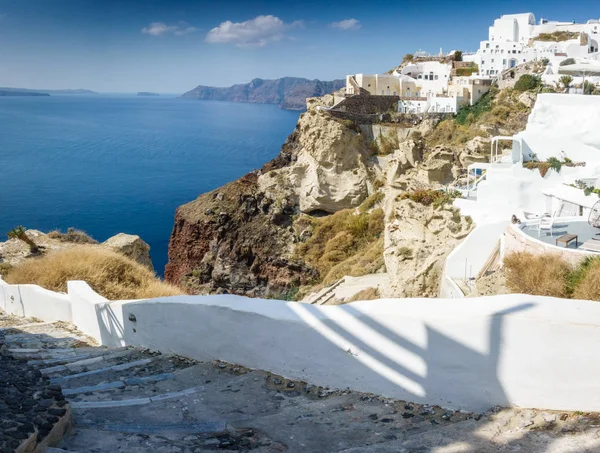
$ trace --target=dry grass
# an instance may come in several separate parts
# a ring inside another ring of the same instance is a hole
[[[567,287],[567,280],[571,271],[571,268],[568,263],[556,255],[552,254],[536,255],[524,252],[508,254],[504,259],[504,270],[506,278],[506,285],[511,292],[554,297],[567,298],[569,295]]]
[[[583,261],[576,271],[573,272],[573,276],[570,278],[570,282],[573,288],[573,297],[576,299],[600,301],[600,258],[594,257]]]
[[[48,233],[47,236],[50,238],[65,242],[81,244],[98,244],[98,242],[83,231],[72,228],[68,228],[67,232],[65,234],[59,230],[55,230]]]
[[[36,284],[50,290],[66,292],[68,280],[84,280],[98,293],[110,300],[141,299],[184,294],[179,288],[160,281],[152,272],[142,265],[118,253],[98,247],[87,245],[81,245],[62,250],[37,258],[29,259],[13,267],[6,276],[5,280],[12,284]]]
[[[375,273],[385,266],[383,255],[383,237],[382,237],[364,247],[360,248],[357,252],[330,268],[324,277],[323,281],[326,285],[334,282],[345,276],[349,276],[356,277],[365,275]]]
[[[383,263],[383,244],[384,214],[381,208],[376,208],[369,211],[365,209],[359,209],[357,213],[352,209],[343,210],[329,216],[321,218],[299,219],[303,227],[310,226],[312,230],[312,234],[305,242],[298,245],[296,249],[296,256],[317,270],[323,282],[327,284],[345,275],[359,276],[373,272],[381,267]],[[374,201],[370,199],[369,204]]]
[[[380,294],[378,288],[367,288],[353,295],[347,302],[364,301],[371,300],[375,300],[380,298]]]
[[[500,127],[506,132],[515,133],[524,129],[531,109],[517,99],[521,93],[511,89],[498,90],[495,86],[481,98],[476,104],[462,108],[454,118],[443,120],[430,132],[424,137],[427,145],[431,148],[439,145],[450,146],[460,148],[475,137],[488,137],[490,133],[482,129],[482,126],[488,126]]]

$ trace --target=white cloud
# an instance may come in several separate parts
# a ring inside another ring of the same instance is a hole
[[[159,36],[167,34],[171,34],[179,36],[191,33],[198,29],[184,22],[181,22],[175,25],[168,25],[163,22],[153,22],[147,27],[142,28],[142,33],[148,34],[154,36]]]
[[[356,19],[352,18],[351,19],[347,19],[336,22],[331,23],[328,25],[332,28],[337,29],[342,31],[357,30],[362,27],[361,26],[360,21]]]
[[[276,16],[269,15],[257,17],[243,22],[234,23],[230,21],[223,22],[218,26],[209,31],[206,37],[206,42],[213,43],[228,43],[233,44],[239,47],[260,47],[264,46],[270,42],[282,40],[289,29],[303,26],[301,21],[295,21],[291,23],[286,23]]]

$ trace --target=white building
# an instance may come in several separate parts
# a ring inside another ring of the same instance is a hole
[[[399,96],[401,101],[398,106],[398,111],[406,113],[456,113],[461,106],[474,104],[490,89],[492,80],[490,77],[480,77],[476,74],[469,76],[460,76],[452,75],[454,71],[454,64],[437,57],[429,59],[415,61],[390,74],[362,74],[348,75],[346,79],[346,95],[353,95],[361,94]]]
[[[541,19],[537,25],[533,13],[503,15],[501,18],[495,20],[493,25],[489,29],[489,35],[487,40],[481,42],[476,56],[469,58],[480,66],[480,75],[496,76],[502,71],[526,62],[547,58],[552,62],[557,64],[567,58],[586,58],[597,59],[599,55],[598,50],[598,38],[600,31],[600,20],[591,20],[584,24],[578,24],[571,22],[560,22]],[[558,42],[540,41],[534,39],[542,33],[551,34],[558,32],[569,32],[581,34],[576,38]]]
[[[401,113],[411,113],[415,114],[426,113],[455,113],[459,110],[458,97],[432,95],[427,97],[401,97],[398,104],[398,111]]]

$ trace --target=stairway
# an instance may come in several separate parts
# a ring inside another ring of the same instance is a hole
[[[71,407],[75,429],[56,447],[45,450],[50,453],[70,452],[111,453],[115,452],[198,453],[228,450],[262,452],[376,452],[513,451],[518,446],[529,452],[572,451],[550,449],[555,429],[563,429],[558,415],[549,411],[495,410],[485,414],[472,414],[445,410],[439,407],[409,403],[346,390],[333,390],[222,362],[200,362],[174,355],[127,347],[109,349],[96,346],[92,340],[65,322],[44,323],[12,316],[0,316],[5,345],[12,355],[28,362],[56,385],[60,385]],[[598,428],[583,429],[581,424],[578,435],[568,434],[578,446],[578,452],[596,451],[599,446]],[[530,429],[546,422],[545,416],[553,425],[539,435]],[[452,449],[454,445],[472,443],[473,449]],[[509,427],[517,432],[517,444]],[[501,449],[504,438],[507,449]]]

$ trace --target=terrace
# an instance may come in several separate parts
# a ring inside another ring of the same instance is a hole
[[[577,244],[574,240],[567,245],[569,249],[588,252],[593,251],[600,252],[600,228],[596,228],[591,226],[583,216],[578,218],[555,218],[552,224],[551,230],[539,230],[539,222],[534,220],[525,222],[519,226],[521,231],[528,236],[549,245],[562,248],[566,247],[564,243],[557,244],[556,240],[561,236],[568,234],[577,235]],[[597,249],[593,250],[596,244]]]

